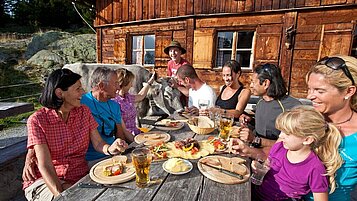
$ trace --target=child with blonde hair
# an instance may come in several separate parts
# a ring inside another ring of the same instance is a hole
[[[341,141],[341,136],[337,128],[332,123],[327,123],[321,113],[320,113],[310,106],[303,105],[295,107],[279,115],[276,121],[276,128],[281,131],[277,143],[271,148],[268,159],[270,163],[270,169],[266,175],[261,186],[255,186],[256,194],[257,198],[253,200],[300,200],[302,196],[312,192],[315,200],[328,200],[328,187],[331,193],[336,189],[335,180],[335,175],[336,171],[342,164],[342,159],[338,152],[338,148]]]

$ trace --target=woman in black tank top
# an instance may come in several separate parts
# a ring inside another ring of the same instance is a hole
[[[240,65],[237,61],[232,60],[225,63],[222,69],[222,77],[225,84],[221,88],[220,94],[217,98],[215,105],[220,107],[221,113],[228,113],[233,114],[235,118],[239,118],[239,116],[243,113],[246,106],[249,100],[251,93],[249,89],[245,89],[243,85],[239,80],[242,72]]]

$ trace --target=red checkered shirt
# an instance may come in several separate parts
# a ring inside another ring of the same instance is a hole
[[[54,109],[42,108],[29,117],[27,124],[28,130],[28,142],[27,147],[32,149],[34,145],[47,144],[49,149],[52,161],[59,179],[63,180],[69,183],[74,183],[87,174],[89,170],[87,161],[84,159],[90,142],[90,131],[97,129],[98,125],[87,106],[81,106],[71,110],[66,124],[58,115]],[[34,182],[24,182],[23,185],[24,190]],[[41,174],[37,168],[36,169],[37,178],[41,178]]]

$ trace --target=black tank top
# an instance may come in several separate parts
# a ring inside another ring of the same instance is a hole
[[[226,85],[224,85],[218,97],[217,98],[215,105],[218,106],[223,109],[236,109],[236,108],[238,101],[238,97],[241,92],[244,88],[245,87],[241,86],[240,87],[235,93],[232,97],[226,100],[222,100],[221,96],[222,94],[222,93],[226,87]]]

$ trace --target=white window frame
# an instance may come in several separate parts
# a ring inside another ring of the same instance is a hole
[[[140,37],[140,39],[142,42],[141,46],[138,45],[136,46],[140,48],[134,49],[134,44],[132,44],[131,51],[131,64],[136,64],[144,66],[149,66],[147,67],[154,66],[155,64],[155,55],[154,58],[154,63],[152,64],[145,64],[145,55],[147,51],[151,51],[155,53],[155,48],[153,49],[145,49],[145,36],[153,36],[155,41],[155,39],[156,39],[154,34],[146,34],[144,35],[133,35],[131,39],[132,39],[132,43],[134,43],[134,37],[138,37],[138,41]],[[139,52],[141,56],[137,57],[137,61],[133,61],[133,53],[135,52]],[[138,60],[139,57],[140,62],[137,62]]]
[[[256,37],[256,31],[254,30],[230,30],[221,30],[217,32],[217,37],[216,42],[217,40],[216,54],[216,58],[215,66],[217,63],[217,52],[222,51],[231,51],[231,60],[235,60],[237,55],[237,51],[250,51],[250,61],[249,66],[241,66],[242,70],[252,70],[254,57],[254,52]],[[238,40],[239,40],[238,36],[238,32],[251,32],[253,31],[254,32],[252,40],[252,48],[237,48]],[[218,33],[221,32],[232,32],[233,34],[232,48],[231,49],[227,48],[219,48],[218,45],[219,45],[218,38]],[[223,67],[224,66],[216,66],[214,67],[219,69]]]

